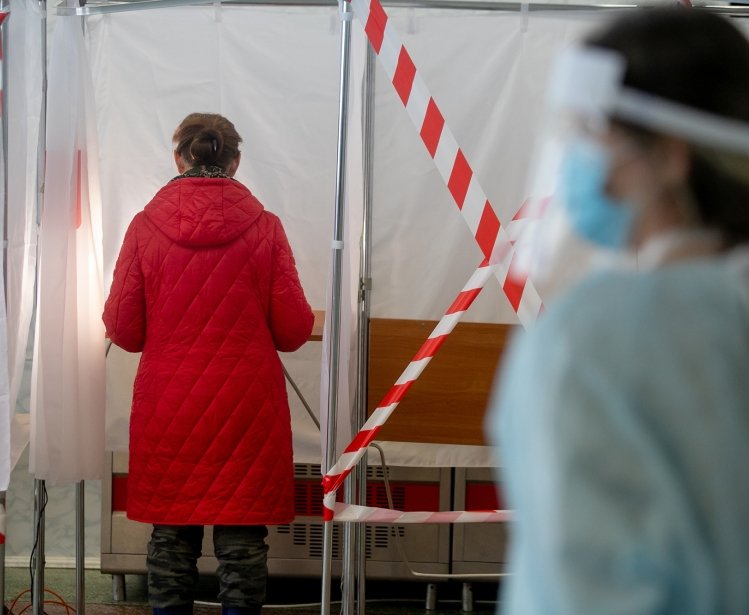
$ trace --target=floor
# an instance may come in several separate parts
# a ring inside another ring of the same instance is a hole
[[[462,583],[453,582],[445,583],[441,582],[436,585],[436,605],[433,611],[426,611],[427,581],[407,582],[378,581],[367,583],[366,615],[411,615],[415,614],[454,615],[462,612],[464,588]],[[97,570],[87,570],[85,575],[86,615],[149,615],[145,577],[131,574],[125,577],[126,601],[113,601],[111,576],[102,574]],[[267,604],[264,608],[265,615],[316,615],[320,613],[320,581],[315,579],[272,578],[269,583]],[[72,615],[75,611],[75,571],[70,569],[46,569],[44,582],[48,592],[45,596],[45,615]],[[31,611],[29,587],[30,583],[29,569],[23,568],[7,568],[6,574],[5,600],[9,615],[29,615]],[[473,612],[477,615],[492,615],[496,610],[497,585],[490,583],[474,583],[469,586],[473,601]],[[203,577],[200,582],[196,598],[195,615],[218,615],[220,606],[212,604],[217,591],[215,577]],[[337,615],[341,612],[340,591],[333,586],[331,613]]]

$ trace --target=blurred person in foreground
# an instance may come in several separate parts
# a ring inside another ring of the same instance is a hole
[[[284,377],[278,351],[294,351],[309,339],[314,319],[299,280],[292,253],[279,218],[265,210],[247,188],[233,178],[240,161],[240,138],[232,123],[218,114],[194,113],[186,117],[174,133],[174,159],[180,175],[168,182],[129,225],[114,271],[114,278],[103,316],[109,338],[127,351],[142,353],[135,382],[131,417],[127,517],[154,525],[147,556],[149,601],[156,615],[187,615],[191,612],[205,525],[212,525],[222,612],[229,615],[258,615],[265,598],[267,574],[267,524],[288,524],[294,519],[291,423]]]
[[[730,22],[706,11],[662,8],[628,11],[564,54],[549,86],[556,135],[545,148],[557,189],[542,224],[562,224],[555,234],[569,232],[612,255],[629,255],[630,264],[591,273],[551,301],[537,323],[514,339],[498,378],[487,427],[501,453],[504,491],[514,513],[509,550],[509,577],[503,589],[501,611],[512,615],[749,614],[749,212],[749,42]],[[576,262],[551,262],[550,268],[575,267]]]

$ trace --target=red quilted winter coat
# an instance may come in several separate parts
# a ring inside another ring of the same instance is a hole
[[[305,298],[282,225],[242,184],[228,178],[179,178],[168,183],[130,223],[114,272],[114,278],[103,316],[109,338],[128,352],[143,351],[135,381],[130,428],[130,458],[127,510],[128,518],[149,523],[182,525],[284,524],[293,520],[293,471],[290,416],[282,367],[277,351],[295,351],[310,337],[314,316]]]

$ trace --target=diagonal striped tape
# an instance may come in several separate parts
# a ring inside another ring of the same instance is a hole
[[[464,152],[459,146],[438,106],[420,75],[416,66],[379,0],[350,0],[354,14],[361,23],[372,46],[414,125],[484,256],[490,263],[499,265],[495,273],[504,292],[522,324],[526,326],[534,322],[542,308],[541,298],[525,273],[519,269],[510,237],[501,224],[498,216],[482,188]]]
[[[323,477],[324,505],[324,519],[332,520],[335,493],[362,456],[370,443],[374,440],[378,432],[394,411],[409,389],[426,367],[457,324],[461,317],[470,306],[493,274],[495,267],[484,261],[472,275],[446,313],[421,347],[395,384],[388,392],[336,463]]]

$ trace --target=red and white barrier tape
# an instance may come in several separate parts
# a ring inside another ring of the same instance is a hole
[[[334,466],[330,468],[323,478],[323,516],[325,520],[333,520],[336,492],[353,468],[358,462],[383,425],[388,419],[415,381],[423,371],[493,274],[495,267],[484,261],[476,270],[397,381],[370,416],[359,432],[345,450]]]
[[[400,523],[421,522],[430,517],[435,522],[453,522],[460,517],[487,520],[486,513],[451,512],[447,513],[410,513],[336,504],[336,492],[382,427],[491,276],[495,275],[522,324],[526,326],[535,321],[542,308],[541,299],[527,275],[518,268],[516,255],[511,238],[503,228],[497,215],[412,60],[379,0],[350,0],[355,17],[360,21],[371,44],[402,102],[486,260],[473,275],[453,304],[403,373],[335,464],[323,478],[323,516],[325,520],[365,520],[345,517],[364,515],[369,521],[397,516]],[[520,221],[524,216],[522,207],[513,220]],[[415,521],[403,521],[410,517]]]
[[[472,523],[505,522],[511,519],[511,511],[503,510],[475,511],[448,511],[426,512],[405,512],[394,510],[354,505],[337,502],[335,506],[335,520],[341,522],[362,522],[384,524],[403,524]]]
[[[371,44],[427,149],[485,257],[490,263],[498,265],[495,274],[521,323],[526,326],[535,321],[542,308],[541,299],[532,283],[517,266],[516,255],[509,236],[502,226],[496,213],[428,89],[379,0],[350,0],[354,14],[361,23]]]

